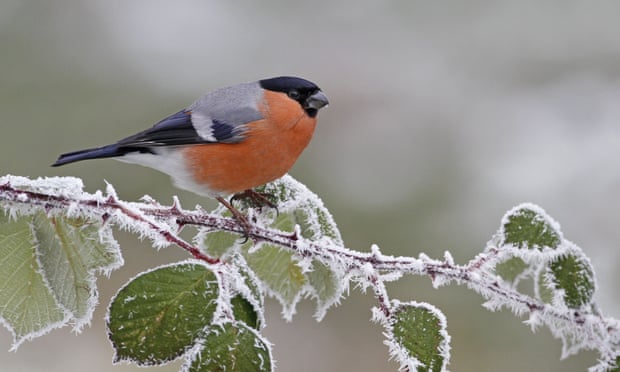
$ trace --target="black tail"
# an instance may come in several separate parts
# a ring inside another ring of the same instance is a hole
[[[122,148],[117,144],[113,144],[97,148],[88,149],[62,154],[52,166],[59,166],[70,163],[90,159],[107,158],[121,156],[133,151],[126,148]],[[136,152],[136,149],[132,150]]]

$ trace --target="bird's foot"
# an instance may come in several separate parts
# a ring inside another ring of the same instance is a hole
[[[251,189],[249,189],[242,192],[233,195],[230,199],[230,204],[232,205],[234,201],[241,200],[245,201],[251,206],[260,210],[265,206],[267,206],[276,210],[276,213],[278,213],[278,209],[276,204],[271,201],[276,198],[272,194],[260,192],[255,191]]]

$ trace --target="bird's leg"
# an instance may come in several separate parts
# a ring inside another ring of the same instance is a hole
[[[216,196],[216,200],[226,207],[233,215],[235,219],[239,222],[244,231],[244,236],[246,240],[248,239],[251,226],[246,216],[245,216],[230,203],[220,196]]]
[[[278,212],[277,206],[269,199],[274,198],[272,194],[257,192],[251,189],[232,195],[229,202],[222,197],[217,195],[216,200],[227,208],[242,227],[244,231],[245,242],[249,237],[251,226],[249,221],[246,216],[233,206],[233,202],[236,200],[247,200],[252,206],[260,209],[265,206],[275,209],[277,214]]]
[[[267,206],[274,209],[278,212],[277,205],[273,203],[270,199],[274,199],[273,195],[268,193],[258,192],[251,189],[247,189],[247,190],[233,195],[230,200],[230,205],[236,200],[247,200],[253,207],[262,208],[263,206]]]

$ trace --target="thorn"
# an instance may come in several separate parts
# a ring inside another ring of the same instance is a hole
[[[173,202],[171,208],[170,207],[171,212],[178,213],[179,213],[182,211],[182,207],[179,199],[176,195],[174,196],[173,197]]]
[[[106,212],[101,216],[102,220],[102,224],[104,224],[105,225],[107,221],[108,221],[111,216],[108,212]]]
[[[145,194],[139,199],[142,201],[148,204],[156,205],[157,204],[156,200],[149,195]]]
[[[371,252],[373,256],[374,257],[376,258],[381,256],[383,254],[381,254],[379,246],[376,244],[372,244],[371,247]]]
[[[444,264],[449,266],[453,266],[455,264],[454,259],[450,253],[449,251],[445,251],[444,254]]]
[[[296,241],[298,240],[301,235],[301,226],[300,228],[299,224],[296,224],[293,231],[289,237],[291,240]]]

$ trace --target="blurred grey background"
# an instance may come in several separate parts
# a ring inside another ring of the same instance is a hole
[[[596,268],[599,286],[597,299],[606,315],[620,317],[618,290],[618,243],[620,111],[620,4],[612,1],[431,2],[413,1],[251,1],[151,0],[69,1],[1,0],[0,13],[0,173],[34,177],[70,174],[84,179],[88,192],[105,187],[104,179],[112,183],[121,197],[132,201],[147,193],[166,203],[177,193],[186,207],[211,203],[173,187],[166,176],[148,169],[108,160],[86,162],[60,168],[48,167],[61,152],[109,143],[145,128],[192,102],[198,95],[221,86],[283,74],[300,75],[318,83],[328,95],[332,105],[321,113],[315,138],[291,173],[321,196],[339,224],[347,246],[364,251],[376,242],[386,254],[417,256],[421,251],[438,258],[448,249],[461,264],[480,251],[497,228],[503,212],[523,201],[537,202],[561,223],[566,236],[584,249]],[[432,302],[446,313],[452,341],[452,371],[580,371],[595,363],[596,354],[587,352],[560,362],[561,344],[543,328],[534,333],[508,312],[490,313],[480,307],[481,297],[457,285],[433,291],[427,278],[406,278],[389,287],[392,298]],[[373,296],[355,290],[320,323],[313,321],[313,303],[304,301],[292,323],[282,321],[278,304],[269,300],[265,333],[273,344],[279,371],[397,371],[382,342],[381,328],[369,322]],[[137,371],[132,365],[111,366],[112,350],[106,338],[103,317],[110,298],[124,282],[146,268],[187,257],[174,247],[157,252],[133,236],[118,232],[127,264],[108,278],[99,278],[100,303],[90,327],[76,337],[68,327],[22,345],[17,353],[10,353],[11,334],[0,329],[1,371]],[[178,371],[177,361],[157,371]]]

